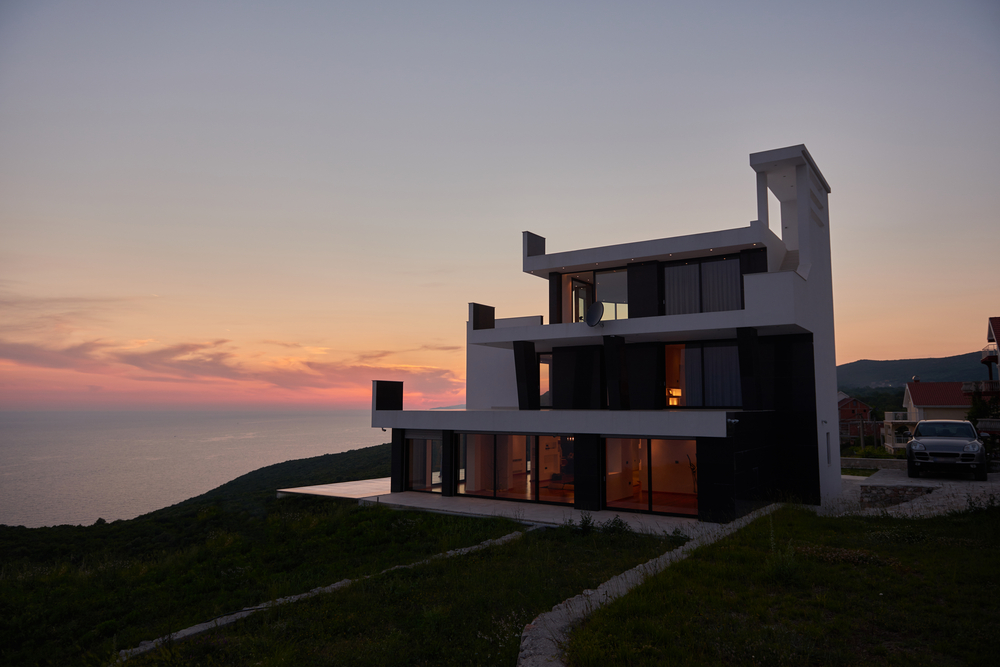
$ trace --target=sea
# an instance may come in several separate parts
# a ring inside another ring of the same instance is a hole
[[[246,473],[271,464],[372,446],[390,441],[391,434],[370,426],[370,410],[264,412],[232,411],[126,411],[0,412],[0,524],[15,526],[91,525],[100,518],[109,521],[133,518],[201,494]]]

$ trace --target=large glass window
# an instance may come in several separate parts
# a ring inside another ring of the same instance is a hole
[[[676,514],[698,515],[696,441],[686,440],[607,438],[605,442],[606,460],[606,507],[613,509],[637,510]]]
[[[739,257],[718,257],[720,258],[697,259],[665,265],[663,270],[664,290],[664,314],[669,315],[742,309],[742,286],[740,261]]]
[[[408,489],[418,491],[441,492],[442,439],[406,439],[408,455]]]
[[[496,497],[529,500],[534,500],[534,491],[532,481],[532,458],[533,440],[532,436],[500,434],[496,436]]]
[[[573,504],[574,500],[574,438],[570,436],[539,436],[537,454],[538,474],[538,499],[542,501]]]
[[[669,265],[664,268],[664,292],[665,314],[670,315],[693,313],[700,312],[700,276],[698,263],[695,261],[687,264]]]
[[[628,319],[628,289],[627,270],[623,268],[610,271],[595,272],[596,290],[595,300],[603,303],[604,311],[603,320]]]
[[[704,382],[704,397],[706,406],[717,407],[738,407],[742,405],[742,393],[739,366],[739,357],[737,345],[725,344],[705,343],[703,348]]]
[[[666,403],[667,407],[696,407],[702,405],[701,350],[699,345],[693,347],[682,344],[666,345],[665,358]]]
[[[494,497],[495,470],[494,436],[489,434],[461,434],[459,441],[459,460],[458,483],[457,491],[461,494]]]
[[[740,262],[738,258],[728,258],[715,261],[703,261],[701,265],[702,293],[702,312],[710,312],[730,310],[737,310],[742,308]]]
[[[546,408],[551,408],[552,404],[551,383],[552,353],[541,353],[539,357],[540,402],[540,407]]]
[[[562,322],[567,323],[584,322],[588,307],[594,302],[594,275],[592,271],[562,275],[563,305]]]
[[[606,443],[606,507],[616,509],[643,510],[648,508],[648,490],[647,467],[644,463],[646,456],[645,440],[637,439],[607,438]]]
[[[652,439],[649,446],[650,458],[650,509],[655,512],[698,515],[696,440],[678,440]]]

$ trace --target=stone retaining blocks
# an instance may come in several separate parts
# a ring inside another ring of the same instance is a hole
[[[906,459],[855,458],[841,457],[841,467],[846,468],[871,469],[892,469],[901,470],[906,469]]]
[[[888,486],[862,485],[860,492],[860,503],[862,508],[889,507],[913,500],[934,491],[935,487],[926,485],[894,485]]]

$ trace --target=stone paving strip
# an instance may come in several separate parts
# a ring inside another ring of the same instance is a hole
[[[571,630],[599,608],[624,595],[651,576],[684,559],[699,547],[710,544],[737,531],[756,519],[775,511],[781,505],[772,504],[726,524],[716,524],[714,530],[705,532],[680,547],[613,577],[594,590],[588,590],[555,606],[551,611],[541,614],[525,627],[522,634],[517,666],[521,667],[564,666],[562,646],[567,642]]]
[[[413,568],[440,559],[460,556],[503,544],[521,538],[524,534],[539,527],[532,527],[524,531],[515,532],[468,547],[451,550],[430,557],[421,561],[405,565],[397,565],[386,569],[376,575],[369,575],[354,579],[344,579],[328,586],[315,588],[305,593],[279,598],[254,607],[245,608],[239,611],[217,617],[204,623],[198,624],[151,641],[142,641],[138,647],[119,651],[119,663],[138,655],[148,652],[169,641],[181,640],[234,623],[255,613],[281,605],[336,591],[346,587],[357,581],[388,573],[396,570]]]

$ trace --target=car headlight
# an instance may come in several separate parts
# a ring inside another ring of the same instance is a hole
[[[981,447],[978,442],[974,442],[969,444],[964,447],[964,451],[969,452],[978,452]]]
[[[925,447],[922,443],[918,442],[911,442],[911,449],[915,451],[924,451]]]

